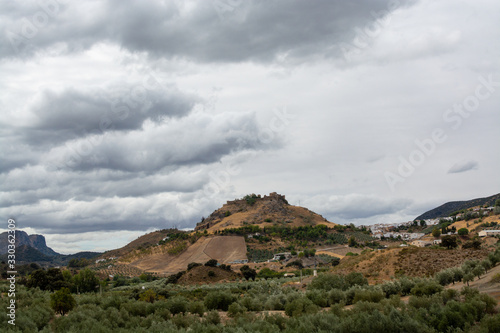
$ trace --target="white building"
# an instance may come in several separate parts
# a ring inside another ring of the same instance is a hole
[[[483,230],[478,233],[479,238],[480,237],[493,236],[500,235],[500,230]]]

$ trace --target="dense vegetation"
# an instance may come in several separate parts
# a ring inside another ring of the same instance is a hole
[[[447,285],[461,281],[467,283],[478,278],[500,262],[500,248],[481,261],[466,261],[461,266],[439,272],[432,278],[413,278],[403,277],[370,287],[365,277],[358,272],[340,276],[325,272],[313,279],[305,292],[283,283],[299,279],[284,279],[268,268],[257,273],[248,266],[240,270],[248,281],[198,286],[182,286],[166,283],[165,279],[146,282],[147,276],[141,282],[127,286],[113,287],[112,283],[100,284],[90,270],[83,270],[76,274],[56,269],[35,271],[26,281],[26,286],[18,285],[16,296],[17,305],[16,326],[4,324],[5,331],[34,332],[212,332],[400,332],[489,332],[500,331],[500,315],[495,312],[496,300],[471,288],[464,287],[461,291],[443,288]],[[8,297],[0,299],[0,306],[7,307]],[[410,296],[407,304],[401,301],[401,296]],[[5,293],[9,287],[3,283],[0,290]],[[262,311],[279,311],[272,314],[258,314]],[[345,308],[346,304],[354,306],[349,309]]]
[[[282,241],[300,246],[306,246],[310,242],[312,243],[323,242],[330,245],[337,244],[347,244],[350,237],[354,237],[357,242],[369,242],[373,240],[368,230],[355,227],[354,225],[346,226],[337,225],[333,228],[329,228],[325,225],[291,227],[284,225],[277,225],[262,227],[255,225],[248,225],[243,227],[226,229],[216,232],[220,235],[231,235],[248,236],[262,243],[268,242],[273,238],[278,238]]]

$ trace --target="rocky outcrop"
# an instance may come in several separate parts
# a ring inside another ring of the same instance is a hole
[[[20,247],[24,245],[34,248],[40,252],[45,255],[52,256],[59,255],[57,253],[46,245],[46,241],[43,235],[28,235],[25,231],[15,230],[16,247]],[[8,234],[9,233],[5,232],[0,235],[0,255],[7,253],[8,249]]]
[[[221,222],[232,214],[244,212],[250,213],[250,222],[255,223],[264,222],[265,219],[271,216],[280,219],[289,219],[294,217],[290,217],[290,206],[284,195],[274,192],[263,197],[259,195],[252,194],[240,199],[228,201],[219,209],[215,211],[207,218],[198,223],[195,230],[205,230]]]

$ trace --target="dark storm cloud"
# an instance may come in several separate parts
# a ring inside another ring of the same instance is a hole
[[[217,1],[181,2],[116,1],[94,2],[63,5],[56,2],[52,7],[4,4],[0,11],[14,13],[7,16],[3,25],[3,40],[0,55],[4,57],[31,55],[38,50],[50,48],[58,43],[65,45],[67,51],[76,51],[88,48],[101,41],[116,43],[131,51],[143,51],[158,57],[184,57],[192,60],[209,62],[272,61],[285,54],[288,60],[300,60],[309,56],[330,57],[342,54],[338,44],[348,42],[356,35],[355,28],[361,28],[374,21],[382,18],[393,9],[415,1],[397,1],[369,0],[353,2],[324,0],[311,2],[299,0],[261,1],[243,1],[233,5],[220,6]],[[81,16],[88,19],[74,20]]]
[[[20,205],[27,205],[39,203],[41,199],[64,201],[70,200],[85,201],[91,201],[98,197],[104,198],[111,197],[141,197],[166,192],[188,193],[198,190],[208,181],[207,176],[199,171],[199,167],[188,168],[167,173],[157,174],[147,176],[130,173],[111,171],[88,172],[82,180],[80,172],[66,172],[56,176],[48,170],[42,167],[28,167],[0,176],[3,191],[8,192],[10,195],[0,197],[0,206],[5,207]]]
[[[53,149],[43,158],[43,162],[67,170],[88,171],[98,169],[118,170],[128,172],[143,172],[147,174],[157,172],[163,169],[170,170],[183,166],[187,166],[217,162],[223,157],[232,153],[244,150],[259,150],[276,148],[279,142],[267,143],[262,142],[259,138],[260,129],[256,121],[254,113],[227,113],[213,116],[201,113],[196,113],[183,118],[174,120],[142,130],[138,130],[124,133],[116,132],[103,136],[97,140],[93,140],[85,138],[71,141],[62,146]]]
[[[200,98],[182,93],[173,87],[169,90],[163,89],[146,89],[141,85],[131,85],[103,90],[81,91],[74,89],[68,89],[59,93],[46,90],[31,108],[31,112],[34,116],[34,120],[25,131],[27,142],[34,145],[58,143],[92,134],[102,134],[108,131],[124,131],[138,129],[147,119],[158,123],[166,118],[186,116]]]

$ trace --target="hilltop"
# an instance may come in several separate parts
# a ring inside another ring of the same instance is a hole
[[[471,208],[478,206],[494,206],[495,202],[500,199],[500,193],[489,197],[472,199],[473,200],[461,201],[456,201],[448,202],[438,207],[428,211],[422,214],[415,218],[415,220],[420,220],[433,219],[441,217],[446,217],[455,212],[458,211]]]
[[[272,225],[278,223],[286,224],[291,227],[305,226],[326,225],[333,228],[336,224],[328,221],[322,216],[303,207],[295,206],[289,204],[284,195],[274,192],[264,196],[252,194],[240,199],[229,201],[220,208],[214,211],[208,218],[204,219],[196,226],[195,231],[202,231],[206,230],[210,233],[214,233],[225,229],[241,227],[247,225],[259,225],[263,227]]]

